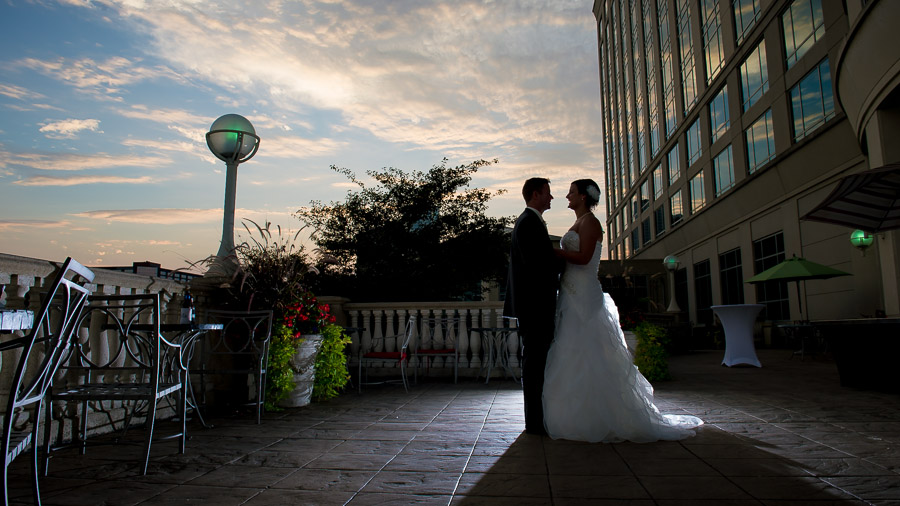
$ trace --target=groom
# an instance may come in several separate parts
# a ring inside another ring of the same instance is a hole
[[[532,434],[546,434],[543,422],[542,396],[545,363],[554,332],[556,301],[558,278],[562,263],[555,256],[542,213],[550,208],[550,203],[553,198],[550,192],[549,180],[545,178],[531,178],[526,181],[522,191],[527,207],[517,220],[511,238],[510,265],[503,316],[518,318],[518,332],[523,344],[522,384],[523,382],[526,432]]]

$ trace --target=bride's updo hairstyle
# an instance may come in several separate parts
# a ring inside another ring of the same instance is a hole
[[[573,182],[575,184],[579,194],[585,196],[585,203],[590,210],[596,207],[600,200],[600,194],[599,185],[591,179],[580,179]]]

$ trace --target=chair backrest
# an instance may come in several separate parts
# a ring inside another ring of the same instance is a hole
[[[402,342],[398,342],[398,351],[399,351],[405,354],[408,349],[412,337],[415,333],[416,327],[416,318],[413,314],[406,323],[406,327],[404,331]]]
[[[215,331],[208,334],[206,353],[233,355],[237,354],[256,355],[265,354],[270,340],[273,323],[273,311],[269,310],[255,311],[227,311],[211,310],[206,313],[210,323],[221,323],[225,327],[220,331]]]
[[[78,326],[87,337],[74,342],[74,358],[64,367],[70,371],[87,370],[88,375],[103,374],[105,382],[115,381],[119,373],[136,375],[131,380],[141,383],[158,382],[161,368],[167,364],[175,367],[172,372],[184,371],[179,343],[161,343],[164,339],[160,332],[161,316],[160,293],[125,295],[93,295],[88,298],[90,304],[81,316]],[[93,380],[90,376],[85,381]],[[121,381],[127,381],[124,376]]]
[[[32,328],[25,337],[17,340],[21,343],[21,354],[12,381],[7,405],[5,424],[11,424],[16,410],[42,401],[56,373],[73,343],[78,321],[83,313],[90,291],[87,285],[93,281],[94,273],[70,257],[63,263],[55,277],[41,296],[41,307],[35,314]],[[15,341],[6,341],[5,345],[12,345]]]
[[[458,317],[436,317],[434,318],[423,318],[421,321],[421,326],[418,339],[416,345],[416,350],[452,350],[456,349],[460,331],[460,325],[461,319]]]

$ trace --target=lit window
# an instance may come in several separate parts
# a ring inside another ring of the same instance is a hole
[[[702,152],[701,135],[700,122],[698,118],[688,129],[686,132],[687,159],[688,166],[689,166],[699,159]]]
[[[741,75],[743,106],[744,111],[748,110],[768,89],[768,77],[766,59],[765,41],[763,40],[741,65]]]
[[[747,129],[745,133],[748,161],[748,169],[750,173],[754,172],[760,167],[775,157],[774,133],[771,108]]]
[[[825,31],[821,0],[795,0],[787,11],[782,15],[782,23],[784,31],[784,42],[787,67],[791,67],[813,46],[815,42],[822,39]]]
[[[664,191],[664,186],[662,169],[659,165],[657,168],[653,170],[652,176],[653,180],[654,199],[659,199],[662,195]]]
[[[691,214],[695,213],[701,209],[705,204],[705,196],[704,175],[702,171],[690,180]]]
[[[647,210],[650,205],[650,199],[649,180],[645,180],[642,184],[640,189],[641,197],[641,201],[640,205],[641,207],[641,211]]]
[[[799,141],[821,126],[827,121],[835,116],[833,93],[829,63],[826,59],[806,76],[790,91],[793,116],[794,132],[794,141]]]
[[[673,226],[681,221],[683,217],[683,212],[682,191],[679,190],[670,197],[670,224]]]
[[[738,45],[742,42],[747,34],[752,28],[759,17],[761,11],[759,3],[759,0],[733,0],[733,7],[735,22],[735,29],[736,41]]]
[[[681,170],[678,144],[675,144],[673,148],[668,152],[667,157],[669,184],[672,185],[680,176]]]
[[[724,49],[721,37],[721,28],[719,20],[719,9],[718,0],[701,0],[700,5],[702,29],[703,46],[706,68],[707,84],[711,83],[723,67],[724,61]]]
[[[709,104],[709,108],[711,137],[711,142],[714,143],[726,132],[730,125],[729,116],[727,86],[723,86],[719,93],[713,99]]]
[[[713,161],[713,168],[715,188],[715,196],[717,197],[732,187],[733,187],[735,180],[732,153],[732,146],[730,145],[717,155]]]

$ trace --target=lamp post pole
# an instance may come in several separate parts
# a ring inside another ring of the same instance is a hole
[[[216,255],[218,259],[223,259],[233,254],[235,249],[234,242],[234,221],[236,197],[237,171],[239,163],[235,162],[226,163],[226,179],[224,208],[222,236],[219,249]]]
[[[667,312],[672,313],[680,313],[681,310],[676,301],[675,278],[675,272],[679,265],[678,259],[673,255],[669,255],[662,261],[669,274],[670,296],[670,303],[667,309]]]
[[[256,134],[252,124],[245,118],[236,114],[227,114],[214,121],[206,137],[208,147],[215,156],[226,163],[226,182],[223,219],[222,237],[215,261],[208,271],[213,274],[226,276],[233,273],[238,263],[234,253],[234,219],[236,203],[237,170],[239,164],[252,158],[258,150],[260,139]]]

